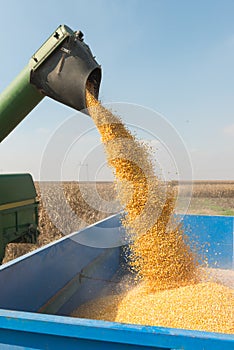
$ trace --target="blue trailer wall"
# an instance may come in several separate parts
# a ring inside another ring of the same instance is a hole
[[[116,215],[81,231],[65,237],[58,241],[19,258],[0,267],[0,349],[92,349],[143,349],[224,350],[234,350],[234,336],[232,335],[156,327],[129,325],[100,321],[79,319],[66,316],[81,303],[94,298],[101,293],[106,284],[112,283],[122,268],[122,247],[118,246],[122,239],[123,231],[120,224],[120,216]],[[196,239],[198,249],[201,255],[205,254],[211,267],[230,269],[234,267],[233,250],[233,217],[186,215],[183,219],[183,224],[192,243]],[[103,247],[104,235],[109,232],[107,247]],[[102,237],[99,241],[99,247],[97,247],[97,237]],[[88,241],[90,246],[85,245]]]
[[[192,245],[194,245],[196,250],[201,257],[201,260],[206,260],[209,267],[228,269],[234,268],[234,217],[230,216],[214,216],[192,215],[185,215],[183,218],[183,225],[186,232],[190,240]]]
[[[116,215],[109,218],[78,232],[65,237],[56,242],[28,254],[0,267],[0,308],[23,311],[37,311],[53,313],[67,314],[71,312],[78,294],[81,303],[91,298],[96,296],[93,294],[103,288],[104,280],[110,280],[119,268],[122,249],[118,245],[122,238],[123,232],[120,221],[120,215]],[[231,270],[234,266],[233,241],[233,227],[234,217],[213,216],[185,215],[183,219],[184,228],[192,243],[196,242],[196,248],[204,261],[205,256],[210,267],[217,267]],[[107,246],[115,246],[112,248],[103,248],[103,243],[108,235]],[[66,302],[60,299],[66,295]],[[101,247],[95,247],[98,241]],[[65,289],[69,292],[62,293]]]
[[[120,324],[119,323],[80,319],[59,316],[45,315],[31,313],[8,311],[2,311],[0,315],[0,349],[4,349],[4,345],[10,345],[10,349],[16,350],[27,349],[71,350],[75,349],[82,350],[88,350],[92,349],[99,350],[124,350],[128,349],[137,350],[159,350],[163,349],[180,350],[233,350],[234,340],[234,336],[225,334],[202,332],[168,328]]]
[[[108,248],[100,248],[92,247],[78,243],[77,235],[81,236],[80,241],[86,232],[90,238],[87,242],[95,238],[101,226],[104,230],[105,224],[107,228],[112,226],[111,231],[113,236],[119,237],[120,225],[118,221],[118,217],[114,216],[100,223],[74,234],[67,236],[52,244],[28,254],[0,267],[0,308],[5,309],[28,311],[43,311],[44,306],[49,302],[52,302],[55,295],[59,298],[62,290],[67,288],[71,293],[66,297],[71,299],[78,289],[82,303],[93,296],[103,287],[102,281],[110,279],[116,271],[119,266],[120,258],[120,247]],[[71,306],[67,305],[65,314],[69,314],[74,308],[71,302]],[[61,305],[53,305],[53,313],[59,311]],[[92,289],[92,295],[88,292]],[[64,306],[65,302],[63,299],[62,303]]]

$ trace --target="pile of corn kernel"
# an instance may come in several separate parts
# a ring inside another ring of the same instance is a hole
[[[143,282],[129,291],[118,294],[111,295],[98,299],[94,300],[79,307],[73,314],[78,317],[134,324],[143,324],[145,325],[187,329],[226,333],[233,333],[234,329],[233,313],[234,301],[233,294],[231,289],[220,284],[212,282],[205,282],[181,287],[150,292]]]
[[[201,275],[197,257],[192,251],[180,224],[172,221],[175,204],[176,195],[170,186],[166,186],[155,176],[149,149],[135,138],[116,115],[102,106],[87,89],[86,99],[90,114],[99,130],[106,154],[108,163],[114,170],[119,199],[125,209],[126,214],[122,222],[131,238],[130,251],[130,261],[131,269],[136,272],[138,284],[128,291],[110,295],[83,305],[74,312],[72,316],[112,321],[199,330],[228,333],[233,333],[233,323],[234,301],[233,290],[228,287],[212,281],[201,281]]]

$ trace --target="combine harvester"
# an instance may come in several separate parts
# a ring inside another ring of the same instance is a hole
[[[98,98],[99,89],[101,78],[101,68],[95,60],[89,48],[83,41],[83,34],[81,31],[73,32],[68,26],[61,25],[57,29],[32,57],[27,65],[11,84],[6,88],[0,96],[0,142],[2,142],[14,128],[18,125],[46,95],[58,101],[79,111],[86,109],[86,100],[85,93],[87,83],[93,86],[93,92],[96,98]],[[17,174],[13,175],[1,174],[0,179],[0,263],[4,257],[6,245],[11,242],[17,243],[22,242],[35,243],[39,232],[37,231],[38,217],[35,187],[30,174]]]
[[[123,246],[119,245],[123,232],[119,215],[115,215],[1,266],[0,271],[0,349],[87,349],[138,349],[217,350],[230,350],[234,348],[234,335],[158,327],[135,325],[75,318],[69,316],[78,306],[99,296],[118,282],[127,272],[123,258]],[[23,71],[0,97],[0,137],[2,141],[40,101],[46,95],[78,110],[85,109],[85,90],[87,82],[94,84],[97,98],[101,77],[100,67],[94,59],[88,47],[83,41],[82,32],[74,32],[65,26],[60,26],[36,53]],[[186,215],[183,219],[183,225],[190,238],[195,239],[200,247],[209,243],[208,261],[209,266],[224,269],[234,269],[233,234],[234,217],[226,217]],[[36,226],[35,212],[37,205],[32,186],[27,195],[18,198],[8,194],[7,199],[1,198],[0,206],[2,243],[7,244],[7,230],[18,233],[20,227],[5,220],[5,229],[2,224],[4,216],[13,208],[13,222],[29,204],[34,212],[34,224],[27,219],[23,223],[22,235],[26,235],[25,228]],[[111,248],[94,247],[92,243],[103,232],[107,232]],[[22,177],[27,181],[32,181],[27,177]]]

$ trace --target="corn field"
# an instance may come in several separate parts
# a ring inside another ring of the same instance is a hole
[[[66,182],[62,185],[66,199],[74,212],[82,219],[80,225],[77,229],[84,227],[84,223],[88,225],[105,218],[121,209],[115,201],[116,195],[115,189],[112,182],[88,183]],[[193,191],[190,205],[188,213],[210,215],[234,215],[234,181],[198,181],[193,183]],[[39,227],[40,233],[37,244],[13,243],[8,244],[5,256],[3,263],[11,260],[28,252],[45,245],[64,236],[51,221],[43,205],[40,192],[40,184],[37,182],[35,183],[38,195],[39,207]],[[47,200],[49,204],[51,199],[56,199],[55,202],[59,203],[61,199],[58,196],[58,188],[62,184],[49,181],[46,185]],[[181,189],[182,195],[181,202],[188,194],[187,187],[188,183],[181,183]],[[100,207],[97,198],[93,195],[95,191],[99,194],[106,204],[106,208]],[[66,212],[60,219],[66,223]],[[53,206],[53,211],[56,215],[57,208]],[[67,222],[68,227],[71,223]],[[108,205],[108,211],[106,210]]]

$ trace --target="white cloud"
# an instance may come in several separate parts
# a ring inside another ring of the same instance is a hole
[[[227,126],[223,129],[224,133],[229,135],[234,136],[234,124],[231,124]]]

